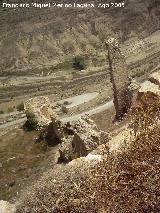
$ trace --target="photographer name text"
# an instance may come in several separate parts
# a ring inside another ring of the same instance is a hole
[[[98,4],[92,3],[67,3],[58,3],[54,2],[44,3],[12,3],[6,3],[4,2],[2,6],[3,6],[3,8],[35,8],[49,8],[53,7],[60,8],[97,8],[95,7],[102,8],[110,8],[112,7],[117,8],[121,8],[125,7],[125,3],[124,2],[118,3],[96,3]]]

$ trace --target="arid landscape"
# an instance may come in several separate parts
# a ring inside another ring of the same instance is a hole
[[[160,1],[154,0],[100,1],[103,3],[124,2],[124,7],[98,8],[57,8],[53,7],[39,8],[5,8],[1,0],[0,5],[0,99],[0,213],[68,213],[72,212],[87,213],[99,213],[160,212],[160,196],[159,192],[160,182],[160,161],[159,157],[160,139],[160,17]],[[69,1],[53,1],[57,3],[69,3]],[[82,0],[74,2],[83,4],[87,2]],[[36,2],[41,4],[45,2],[40,0]],[[98,1],[93,1],[93,5],[97,5]],[[21,1],[15,0],[15,4]],[[25,3],[33,3],[29,0]],[[13,3],[11,0],[6,3]]]

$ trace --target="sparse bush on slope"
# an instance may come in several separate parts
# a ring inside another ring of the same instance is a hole
[[[19,104],[16,106],[17,111],[20,111],[18,112],[23,111],[24,111],[24,103],[23,102]]]

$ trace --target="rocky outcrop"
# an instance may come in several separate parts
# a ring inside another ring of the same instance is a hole
[[[52,118],[52,121],[46,126],[41,130],[39,140],[45,141],[51,146],[55,146],[53,145],[59,144],[59,155],[58,162],[68,162],[76,158],[86,156],[92,151],[97,148],[100,144],[109,142],[109,135],[106,133],[99,130],[94,122],[86,115],[75,121],[73,122],[63,123],[57,118]]]
[[[39,136],[39,140],[45,141],[49,144],[47,145],[53,146],[63,142],[63,139],[67,133],[65,133],[65,125],[56,117],[52,117],[51,120],[51,122],[41,128],[40,134]]]
[[[129,109],[131,107],[132,99],[132,93],[130,89],[129,90],[130,80],[128,74],[127,66],[126,63],[125,58],[121,51],[120,47],[116,39],[112,38],[106,42],[106,45],[108,53],[109,69],[111,80],[111,82],[113,86],[114,99],[114,103],[116,111],[116,119],[120,120]]]
[[[99,130],[96,125],[87,115],[81,117],[81,118],[74,122],[69,125],[69,124],[67,125],[71,127],[66,130],[69,131],[73,134],[72,135],[68,141],[69,142],[68,145],[61,145],[63,146],[59,149],[60,155],[60,159],[67,159],[67,161],[69,161],[77,158],[86,156],[92,151],[97,148],[100,144],[108,142],[110,138],[108,134]]]
[[[40,96],[38,97],[32,98],[25,102],[24,107],[27,116],[28,112],[29,114],[33,114],[35,116],[35,120],[37,121],[38,126],[43,126],[51,122],[51,117],[55,117],[56,115],[53,111],[51,107],[51,104],[49,98],[44,96]]]
[[[66,140],[65,138],[59,148],[58,153],[58,163],[67,163],[71,161],[72,161],[73,158],[72,155],[73,157],[72,152],[72,146],[71,142],[73,139],[73,137],[68,138],[70,137],[67,138]]]
[[[71,143],[72,145],[72,158],[78,158],[83,156],[87,156],[90,152],[97,148],[103,141],[104,137],[106,140],[105,142],[107,143],[109,139],[109,135],[106,133],[102,132],[98,129],[96,125],[89,117],[85,116],[86,117],[83,117],[77,121],[76,121],[74,125],[75,127],[75,131],[73,139]]]
[[[150,82],[151,81],[148,81],[144,82],[141,86],[141,87],[138,92],[137,99],[138,102],[143,105],[146,106],[154,104],[159,103],[160,99],[160,91],[159,86],[155,84]]]
[[[9,203],[9,202],[1,200],[0,203],[0,213],[15,213],[16,209],[14,205]]]

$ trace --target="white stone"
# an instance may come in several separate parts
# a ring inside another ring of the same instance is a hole
[[[101,155],[97,155],[89,154],[85,157],[90,160],[101,161],[102,160],[102,156]]]
[[[15,213],[16,209],[14,205],[9,203],[9,202],[1,200],[0,203],[0,213]]]

